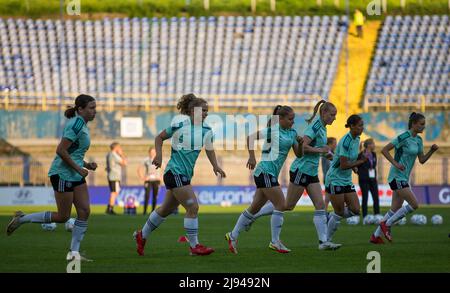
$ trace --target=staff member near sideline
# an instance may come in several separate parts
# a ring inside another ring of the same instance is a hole
[[[374,214],[380,214],[379,203],[379,198],[377,177],[377,173],[376,169],[377,165],[377,159],[375,151],[375,144],[373,138],[368,138],[370,139],[365,140],[363,144],[364,149],[359,153],[358,159],[365,157],[369,158],[366,162],[358,167],[359,184],[362,194],[362,213],[364,218],[367,214],[368,196],[369,190],[372,196],[373,204]]]

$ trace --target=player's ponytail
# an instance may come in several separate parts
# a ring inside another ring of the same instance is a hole
[[[313,115],[308,119],[306,119],[306,122],[309,124],[313,121],[317,113],[318,111],[321,117],[323,115],[323,113],[335,108],[335,106],[331,103],[324,100],[321,100],[315,105]]]
[[[83,109],[87,106],[89,102],[94,101],[96,100],[91,96],[83,94],[80,94],[75,100],[75,106],[70,106],[65,110],[64,115],[65,117],[69,119],[75,117],[76,114],[80,108]]]
[[[425,117],[424,115],[420,113],[412,112],[409,117],[408,125],[408,129],[411,129],[413,124],[417,123],[419,120],[424,119],[425,119]]]
[[[277,105],[274,109],[272,115],[273,116],[277,115],[281,117],[284,117],[290,113],[294,111],[293,110],[290,106],[283,105]],[[269,127],[271,126],[272,118],[270,118],[267,124],[267,127]]]
[[[65,111],[64,116],[69,119],[75,117],[75,113],[77,112],[77,108],[76,107],[68,106],[68,107]]]

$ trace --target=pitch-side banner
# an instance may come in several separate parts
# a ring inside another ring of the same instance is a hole
[[[249,204],[253,197],[255,190],[255,186],[193,186],[194,191],[197,195],[200,204],[209,205],[221,205],[226,206],[240,204]],[[55,204],[53,191],[51,187],[0,187],[0,206],[25,205],[51,205]],[[415,186],[412,188],[420,204],[446,205],[450,205],[450,186],[446,185],[442,186],[437,186]],[[140,205],[144,202],[145,192],[144,188],[140,186],[123,186],[120,191],[117,201],[117,205],[126,205],[132,203]],[[89,188],[91,204],[98,205],[107,205],[109,198],[109,187],[98,186]],[[379,185],[379,192],[380,206],[390,206],[392,193],[388,185]],[[311,206],[312,202],[305,192],[298,203],[298,205]],[[161,186],[158,194],[157,203],[161,205],[166,191],[164,186]],[[355,185],[357,192],[361,202],[361,193],[359,186]],[[372,199],[370,193],[368,204],[372,206]],[[286,194],[286,187],[282,190]]]

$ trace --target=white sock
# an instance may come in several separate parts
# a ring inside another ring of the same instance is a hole
[[[319,241],[326,242],[327,240],[327,218],[326,211],[324,210],[316,210],[314,213],[313,221],[315,225]]]
[[[199,243],[198,240],[198,217],[194,218],[184,218],[184,229],[185,227],[187,237],[189,241],[191,247],[193,248]]]
[[[258,218],[262,216],[271,215],[273,213],[274,209],[274,207],[273,205],[270,201],[262,207],[259,212],[257,212],[254,216],[255,221]]]
[[[76,218],[72,231],[71,250],[71,251],[75,251],[79,252],[80,245],[88,226],[88,222],[77,219]]]
[[[338,228],[340,221],[342,218],[342,217],[338,215],[333,212],[332,214],[331,212],[331,216],[328,222],[327,235],[327,240],[330,241],[331,241],[334,234]]]
[[[384,216],[382,220],[382,221],[386,221],[395,214],[394,213],[392,210],[389,210]],[[382,232],[380,227],[379,225],[374,233],[375,238],[376,237],[380,237],[382,234]]]
[[[408,214],[413,212],[414,210],[409,204],[405,206],[404,206],[401,208],[385,222],[387,226],[392,226],[396,221],[402,218]]]
[[[235,241],[238,237],[240,232],[249,224],[254,221],[254,215],[253,215],[247,210],[245,210],[239,217],[237,222],[231,233],[231,236]]]
[[[280,239],[280,235],[283,223],[284,222],[283,213],[282,211],[274,210],[273,211],[271,218],[271,229],[272,239],[272,243],[277,243]]]
[[[42,212],[29,214],[22,216],[19,220],[19,221],[21,224],[26,223],[51,223],[51,212],[49,211],[45,211],[47,212]]]
[[[161,217],[156,211],[153,211],[149,216],[147,221],[146,223],[142,229],[142,237],[145,239],[147,239],[148,235],[154,230],[159,227],[162,222],[164,222],[165,218]]]

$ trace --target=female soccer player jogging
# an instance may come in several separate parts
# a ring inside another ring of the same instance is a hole
[[[70,217],[72,204],[76,207],[77,216],[72,233],[72,239],[69,252],[67,256],[67,260],[78,259],[89,260],[79,255],[80,244],[83,239],[88,226],[88,218],[90,214],[90,204],[88,191],[85,178],[88,174],[88,169],[93,171],[97,168],[97,164],[93,162],[89,163],[84,161],[84,157],[90,145],[90,135],[87,123],[95,118],[96,112],[96,103],[93,97],[86,95],[79,95],[75,100],[75,106],[68,109],[64,112],[65,117],[69,119],[64,129],[62,138],[57,148],[55,157],[48,173],[54,190],[57,207],[57,212],[51,212],[49,211],[25,215],[22,211],[18,211],[8,225],[7,230],[7,235],[11,235],[21,225],[25,223],[49,223],[53,222],[60,223],[66,222]]]
[[[382,153],[392,165],[389,173],[388,180],[390,187],[393,191],[391,208],[381,221],[379,226],[370,238],[370,242],[376,244],[380,244],[384,243],[381,237],[382,232],[388,241],[392,241],[391,229],[392,225],[419,207],[417,200],[409,185],[410,174],[417,156],[421,165],[425,163],[439,147],[435,144],[433,144],[427,154],[423,154],[423,143],[422,138],[418,135],[424,131],[426,121],[424,115],[414,112],[409,116],[408,131],[401,134],[383,148]],[[393,158],[389,151],[395,148],[395,153]],[[402,207],[404,200],[409,204]]]
[[[351,115],[347,120],[345,127],[351,129],[346,135],[342,137],[338,144],[334,158],[325,180],[325,189],[330,198],[334,211],[330,216],[328,221],[327,240],[332,242],[332,238],[338,227],[342,218],[347,218],[352,216],[359,215],[360,211],[359,201],[352,180],[352,170],[356,172],[358,166],[367,161],[367,157],[358,160],[360,137],[364,129],[364,123],[361,117],[357,115]]]
[[[290,181],[286,201],[286,210],[293,210],[306,188],[309,196],[314,204],[315,210],[313,219],[319,240],[319,250],[331,250],[338,249],[340,246],[327,241],[327,216],[321,188],[318,176],[318,168],[320,157],[325,156],[330,160],[332,157],[331,151],[327,144],[327,133],[326,126],[332,124],[336,118],[337,111],[335,106],[331,103],[321,99],[315,106],[313,116],[307,120],[308,124],[305,130],[303,140],[303,156],[295,159],[290,168]],[[254,216],[254,220],[265,215],[272,214],[274,208],[272,204],[268,203]],[[316,118],[317,112],[319,114]]]
[[[164,173],[163,178],[167,191],[164,200],[163,204],[151,213],[147,221],[142,229],[134,232],[134,236],[137,246],[137,251],[139,255],[144,255],[144,248],[150,233],[160,226],[167,216],[171,214],[180,204],[186,209],[186,213],[184,221],[184,226],[190,246],[190,255],[208,255],[215,251],[213,248],[207,247],[199,243],[198,238],[198,201],[194,193],[190,182],[193,175],[194,166],[202,147],[205,146],[207,156],[213,167],[213,172],[217,175],[226,177],[225,172],[218,166],[214,150],[212,145],[213,141],[213,136],[212,129],[204,123],[208,113],[208,105],[206,101],[197,97],[193,94],[187,94],[182,97],[178,103],[177,107],[182,115],[179,120],[163,131],[155,138],[156,157],[154,158],[153,163],[156,167],[160,168],[162,163],[162,149],[163,141],[172,137],[172,147],[171,156]]]
[[[278,181],[278,176],[291,147],[298,158],[302,156],[302,149],[301,145],[303,141],[292,127],[294,123],[295,114],[291,107],[278,105],[274,110],[273,115],[278,115],[279,119],[278,123],[272,123],[272,119],[268,122],[268,127],[253,134],[247,137],[247,145],[249,153],[249,159],[246,166],[251,170],[255,169],[253,174],[257,189],[250,207],[241,214],[233,230],[225,235],[227,241],[231,252],[237,254],[237,242],[239,233],[254,221],[254,216],[268,200],[273,204],[274,208],[271,219],[271,228],[272,238],[269,244],[269,248],[280,253],[287,253],[290,251],[280,240],[280,235],[283,222],[283,214],[285,207],[285,198]],[[256,139],[265,139],[263,147],[261,161],[256,165],[254,149],[254,143]]]

